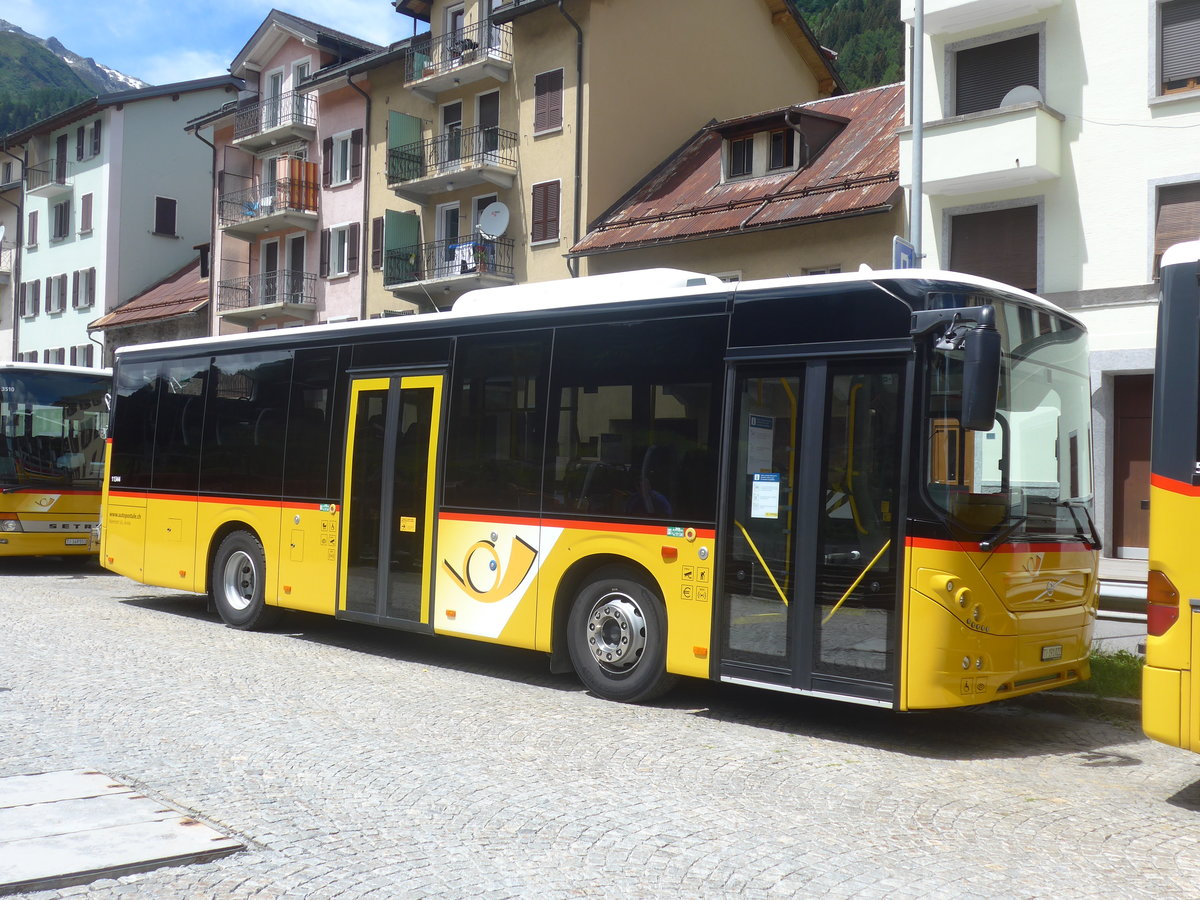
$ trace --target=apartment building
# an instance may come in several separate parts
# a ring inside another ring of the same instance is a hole
[[[0,361],[12,361],[17,351],[14,345],[14,321],[16,286],[19,280],[19,248],[21,232],[21,207],[23,147],[19,146],[0,150]]]
[[[1193,146],[1200,108],[1200,2],[1182,0],[924,0],[924,32],[912,42],[923,57],[923,244],[926,265],[975,272],[1033,290],[1077,314],[1090,327],[1096,508],[1108,556],[1145,557],[1148,531],[1149,420],[1155,334],[1158,260],[1167,245],[1200,233],[1200,159]],[[902,132],[902,182],[912,186],[912,129]],[[903,0],[902,19],[913,26],[916,11],[913,0]]]
[[[229,75],[97,96],[3,139],[2,167],[15,147],[21,147],[22,190],[12,346],[17,360],[99,366],[102,348],[88,336],[87,324],[195,258],[195,245],[207,240],[211,213],[209,151],[183,132],[185,122],[236,92],[241,83]]]
[[[213,334],[356,319],[363,314],[362,226],[366,205],[364,137],[368,96],[361,85],[344,80],[315,87],[307,83],[314,73],[381,50],[378,45],[274,9],[231,63],[230,72],[246,84],[236,101],[191,120],[186,129],[212,147],[214,179],[210,183],[216,210],[211,239],[213,296],[210,326]]]

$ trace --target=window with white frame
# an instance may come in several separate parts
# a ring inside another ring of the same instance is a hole
[[[26,245],[30,248],[36,247],[38,243],[38,210],[31,210],[28,214],[26,236]]]
[[[95,303],[96,287],[96,269],[92,267],[87,269],[78,270],[73,273],[71,290],[72,300],[72,309],[91,308]]]
[[[562,129],[564,69],[556,69],[535,75],[534,82],[535,103],[534,116],[534,135]]]
[[[802,274],[807,275],[824,275],[841,273],[842,270],[840,265],[822,265],[824,266],[807,267],[802,270]]]
[[[70,364],[78,366],[93,367],[94,363],[94,357],[95,345],[88,343],[89,344],[75,345],[70,348]]]
[[[1159,92],[1165,94],[1200,89],[1200,0],[1169,0],[1158,5],[1159,79]]]
[[[556,180],[532,185],[532,208],[531,241],[534,244],[559,240],[560,218],[560,205],[561,183]]]
[[[63,274],[49,277],[45,281],[46,305],[46,313],[60,313],[65,310],[68,285],[67,275]]]
[[[53,348],[43,350],[43,363],[54,365],[61,365],[65,364],[66,358],[66,348]]]
[[[321,244],[320,277],[331,278],[357,273],[358,269],[359,244],[361,232],[361,224],[356,222],[337,226],[322,231]]]

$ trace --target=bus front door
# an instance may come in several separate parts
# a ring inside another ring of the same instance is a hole
[[[896,696],[900,548],[901,444],[904,362],[851,362],[815,360],[786,366],[743,366],[736,371],[734,425],[726,471],[730,474],[723,524],[723,575],[720,594],[721,678],[884,706],[894,706]]]
[[[343,533],[338,616],[351,620],[423,630],[429,629],[436,464],[444,376],[437,374],[360,378],[352,380],[344,488]]]

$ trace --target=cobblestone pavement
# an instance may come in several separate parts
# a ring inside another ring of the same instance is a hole
[[[1146,741],[1133,723],[1082,717],[1043,703],[1013,702],[980,710],[905,716],[700,682],[688,683],[655,706],[626,706],[593,698],[569,676],[552,676],[542,655],[295,616],[273,633],[243,633],[220,626],[197,597],[139,585],[82,563],[0,562],[0,776],[69,769],[97,769],[244,839],[249,849],[226,858],[29,895],[38,897],[313,898],[844,897],[1200,897],[1200,757]]]

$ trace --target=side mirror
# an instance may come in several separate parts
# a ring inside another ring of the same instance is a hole
[[[968,330],[965,335],[961,425],[965,429],[979,431],[990,431],[995,425],[1001,356],[1001,338],[992,321],[992,316],[987,316],[980,324]]]

